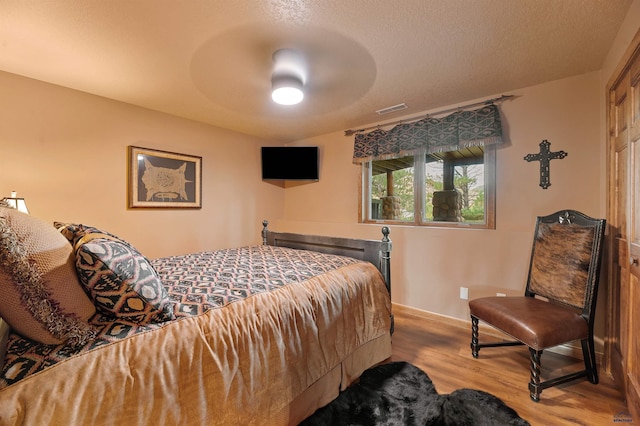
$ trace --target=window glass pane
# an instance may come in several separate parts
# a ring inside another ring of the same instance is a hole
[[[485,218],[484,173],[483,153],[479,152],[480,157],[475,157],[468,152],[457,151],[426,156],[425,167],[425,206],[423,219],[427,221],[462,222],[468,222],[483,223]]]
[[[413,221],[415,208],[413,156],[396,159],[373,161],[372,166],[371,191],[371,219],[405,221]]]
[[[454,179],[456,188],[462,193],[462,206],[461,213],[465,222],[484,222],[485,214],[484,165],[482,164],[473,165],[457,166],[455,169]]]
[[[443,190],[443,162],[438,160],[434,161],[433,160],[429,161],[429,156],[427,156],[427,161],[425,165],[425,188],[426,192],[425,197],[424,219],[430,221],[434,220],[433,203],[434,192],[435,193]]]

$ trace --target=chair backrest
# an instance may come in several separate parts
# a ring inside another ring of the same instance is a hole
[[[540,296],[559,303],[577,308],[590,320],[594,309],[597,295],[605,227],[605,220],[592,218],[573,210],[563,210],[550,215],[537,217],[528,278],[525,292],[526,296]]]

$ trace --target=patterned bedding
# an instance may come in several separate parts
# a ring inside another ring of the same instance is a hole
[[[249,246],[245,247],[162,258],[151,261],[167,290],[169,297],[173,302],[176,320],[162,323],[139,324],[120,319],[115,319],[99,312],[92,317],[90,323],[97,329],[97,337],[80,347],[71,348],[67,345],[44,345],[12,333],[9,338],[8,349],[0,376],[0,388],[6,387],[62,361],[137,334],[164,327],[169,323],[200,315],[212,309],[217,309],[259,294],[273,291],[289,285],[301,285],[310,278],[356,263],[356,259],[308,251],[269,246]]]

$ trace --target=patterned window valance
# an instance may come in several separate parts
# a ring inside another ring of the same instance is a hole
[[[416,154],[424,150],[428,153],[454,151],[470,146],[502,144],[502,130],[499,111],[495,103],[475,110],[459,111],[441,118],[428,117],[414,122],[400,124],[387,131],[378,129],[368,133],[359,133],[355,135],[353,163],[363,163],[375,160],[393,159]]]

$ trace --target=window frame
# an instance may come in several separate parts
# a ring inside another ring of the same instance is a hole
[[[414,221],[371,219],[371,161],[361,164],[361,176],[359,188],[359,209],[358,213],[359,223],[382,224],[389,225],[412,226],[443,227],[469,229],[495,229],[496,223],[496,149],[494,145],[484,146],[484,154],[483,161],[484,165],[485,219],[483,223],[436,221],[423,220],[424,215],[425,197],[426,191],[424,186],[426,178],[425,161],[416,161],[416,158],[424,158],[426,152],[414,154]]]

